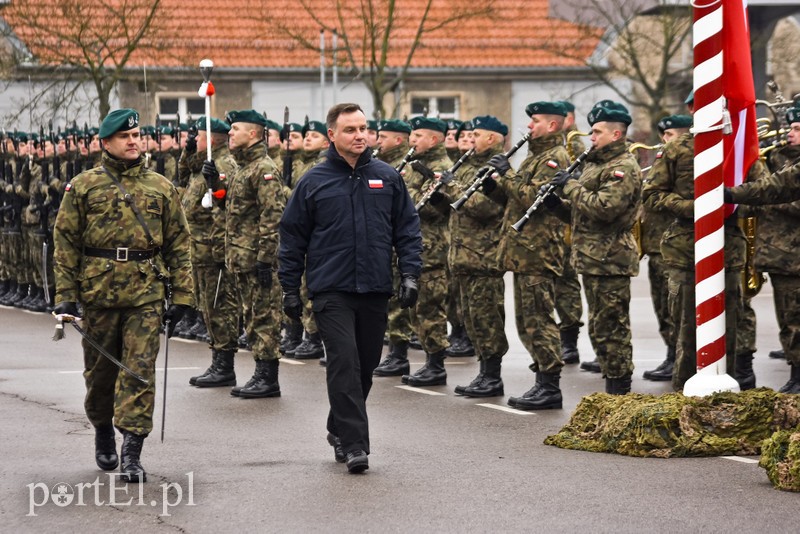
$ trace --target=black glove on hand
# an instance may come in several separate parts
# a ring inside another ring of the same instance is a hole
[[[283,294],[283,310],[287,317],[296,321],[300,320],[302,316],[303,306],[300,296],[300,292],[299,289],[284,289]]]
[[[196,135],[188,135],[185,145],[185,150],[187,155],[194,155],[197,151],[197,142]]]
[[[167,337],[172,337],[175,327],[189,308],[189,305],[177,304],[170,304],[162,316],[162,323],[165,327],[165,333]]]
[[[553,210],[563,203],[560,197],[554,193],[550,193],[543,198],[543,203],[549,210]]]
[[[446,170],[441,173],[439,180],[442,184],[447,184],[451,182],[454,178],[454,174],[450,170]]]
[[[412,275],[402,274],[400,285],[398,291],[398,298],[401,309],[412,308],[416,303],[418,296],[418,279]]]
[[[214,189],[216,184],[219,177],[219,173],[213,160],[208,162],[208,160],[203,163],[202,169],[202,173],[204,177],[209,188]]]
[[[256,270],[258,281],[261,287],[266,288],[270,288],[272,285],[272,265],[262,262],[258,261],[256,263]]]
[[[57,315],[69,315],[75,317],[79,317],[79,313],[77,303],[73,302],[62,302],[54,307],[53,313]]]
[[[497,182],[491,177],[486,177],[483,182],[481,186],[482,190],[484,194],[489,195],[497,188]]]
[[[571,174],[564,170],[559,170],[555,175],[551,182],[556,188],[563,187],[567,181],[573,178]]]
[[[432,193],[428,202],[432,205],[437,205],[443,201],[445,197],[441,192],[437,191],[433,193]]]
[[[733,204],[735,203],[731,189],[727,187],[726,186],[723,190],[723,198],[725,203]]]
[[[511,166],[508,157],[503,154],[497,154],[492,156],[487,164],[495,168],[497,173],[501,176],[503,176],[510,170]]]

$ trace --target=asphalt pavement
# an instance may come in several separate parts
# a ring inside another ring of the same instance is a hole
[[[376,378],[368,404],[371,428],[370,468],[364,475],[348,475],[326,442],[327,401],[323,369],[316,362],[283,360],[280,368],[281,398],[248,400],[231,397],[228,388],[198,389],[188,386],[188,378],[204,370],[211,357],[205,344],[170,340],[165,439],[160,442],[164,346],[159,357],[155,430],[145,442],[142,460],[149,476],[146,485],[127,485],[96,468],[93,456],[93,431],[83,415],[82,355],[78,333],[68,327],[66,340],[52,342],[53,318],[0,306],[0,532],[17,532],[301,532],[799,532],[800,495],[774,490],[755,458],[646,459],[566,450],[543,445],[543,438],[560,430],[582,397],[605,387],[600,377],[569,365],[562,375],[564,410],[521,412],[506,407],[507,396],[523,394],[532,384],[531,361],[516,335],[510,298],[507,290],[507,331],[511,347],[503,366],[506,398],[472,399],[454,395],[453,386],[470,382],[479,367],[474,358],[447,359],[448,385],[424,389],[403,387],[398,378]],[[658,335],[643,262],[641,275],[633,280],[634,392],[670,393],[670,384],[644,381],[641,373],[660,364],[666,351]],[[766,357],[779,344],[770,284],[752,301],[758,317],[758,350],[754,364],[759,384],[777,389],[789,379],[786,363]],[[249,378],[255,365],[249,352],[240,352],[235,363],[240,384]],[[585,327],[578,342],[582,360],[594,358]],[[411,350],[412,371],[424,363],[424,353]]]

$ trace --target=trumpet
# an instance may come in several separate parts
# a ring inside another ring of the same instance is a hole
[[[493,174],[496,170],[493,166],[489,165],[479,170],[473,183],[457,201],[451,204],[451,208],[456,211],[467,202],[472,195],[479,189],[487,178]],[[531,135],[530,131],[504,154],[505,157],[509,158],[517,151],[526,144]]]
[[[395,169],[397,172],[401,172],[408,163],[415,153],[416,147],[412,146],[404,157]]]
[[[464,153],[448,170],[441,174],[439,178],[434,181],[430,187],[416,205],[415,208],[418,212],[442,186],[449,182],[450,179],[444,178],[447,176],[451,177],[463,164],[466,160],[474,154],[475,148],[473,147]],[[414,165],[412,162],[412,168]]]

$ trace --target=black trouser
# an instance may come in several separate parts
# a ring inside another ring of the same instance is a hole
[[[324,344],[327,360],[326,372],[330,410],[327,423],[328,431],[339,437],[345,454],[360,449],[369,453],[369,436],[366,400],[372,385],[372,374],[380,360],[387,321],[388,294],[360,294],[340,292],[326,292],[315,295],[313,302],[313,310],[320,335]]]

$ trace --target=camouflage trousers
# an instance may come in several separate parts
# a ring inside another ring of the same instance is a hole
[[[497,274],[467,275],[457,275],[461,302],[461,307],[468,336],[472,342],[479,360],[502,357],[507,352],[509,347],[504,328],[505,319],[504,302],[504,282],[502,276]]]
[[[659,333],[668,348],[675,345],[672,320],[669,311],[669,295],[667,270],[662,258],[661,254],[648,254],[648,278],[650,286],[650,293],[652,302],[658,325]]]
[[[20,232],[3,232],[2,237],[4,244],[4,261],[6,265],[6,271],[9,279],[20,281],[21,273],[21,255],[22,237]]]
[[[95,427],[112,423],[119,429],[146,436],[151,432],[155,397],[155,365],[160,346],[159,329],[164,304],[159,302],[132,308],[108,309],[92,308],[85,302],[83,326],[88,336],[97,342],[110,354],[148,381],[148,385],[131,376],[103,356],[84,339],[82,343],[84,352],[84,376],[86,388],[84,407],[89,420]]]
[[[32,272],[35,268],[32,263],[30,252],[32,234],[35,228],[36,227],[25,226],[23,225],[21,229],[21,237],[19,263],[19,276],[18,283],[25,284],[31,284],[35,282],[33,272]]]
[[[418,300],[411,314],[412,323],[422,346],[426,353],[430,354],[445,350],[449,345],[447,338],[447,295],[448,281],[446,269],[423,270],[420,282]]]
[[[282,310],[280,286],[274,271],[272,275],[272,284],[270,288],[265,288],[260,285],[255,272],[235,274],[236,297],[240,305],[246,334],[249,343],[253,350],[254,359],[269,360],[279,359],[280,325]]]
[[[201,312],[211,340],[211,348],[223,351],[238,351],[239,304],[236,299],[235,278],[227,269],[220,270],[218,266],[203,264],[193,264],[193,272],[195,279],[197,307]],[[217,284],[220,288],[217,294]],[[216,307],[214,304],[215,298],[216,293]]]
[[[741,311],[738,318],[736,329],[736,336],[737,354],[745,354],[749,355],[755,353],[757,349],[756,344],[756,334],[757,320],[755,312],[751,304],[751,298],[743,298]]]
[[[407,343],[410,341],[411,323],[411,309],[401,309],[399,302],[396,298],[390,298],[388,302],[388,311],[387,334],[390,343],[395,345]],[[399,287],[400,279],[399,270],[393,269],[393,287]],[[396,257],[392,262],[396,265]]]
[[[631,296],[630,276],[600,276],[584,274],[583,281],[588,307],[588,330],[591,342],[601,368],[604,378],[623,378],[631,375],[633,371],[630,317],[629,309]]]
[[[523,344],[531,356],[534,362],[530,368],[535,372],[541,372],[551,374],[559,372],[564,365],[561,359],[561,346],[558,326],[554,314],[555,299],[554,276],[538,275],[528,275],[514,273],[514,295],[516,324],[518,333]]]
[[[696,373],[697,366],[696,351],[696,326],[695,281],[694,271],[687,271],[670,268],[668,272],[669,280],[669,304],[676,338],[676,359],[672,382],[673,388],[677,391],[682,389],[686,381]],[[731,272],[726,270],[725,274],[726,366],[728,374],[733,376],[737,337],[736,330],[742,306],[741,291],[741,272],[737,271]]]
[[[770,278],[774,291],[774,301],[779,329],[779,338],[788,363],[795,365],[800,365],[800,277],[770,274]]]
[[[581,317],[583,313],[583,306],[581,298],[581,285],[578,275],[572,266],[570,260],[571,247],[566,247],[565,251],[564,270],[561,276],[556,278],[555,283],[555,308],[557,312],[559,320],[559,329],[564,330],[576,327],[582,327]]]
[[[447,272],[448,282],[447,318],[449,323],[453,325],[463,324],[463,315],[460,308],[460,299],[457,278],[452,275],[448,268]]]
[[[39,287],[44,287],[45,268],[48,289],[54,289],[53,256],[53,245],[52,240],[49,236],[41,235],[37,229],[31,233],[29,240],[29,253],[30,263],[32,270],[33,283]],[[48,240],[47,257],[46,264],[43,260],[44,251],[43,247],[46,238]]]

